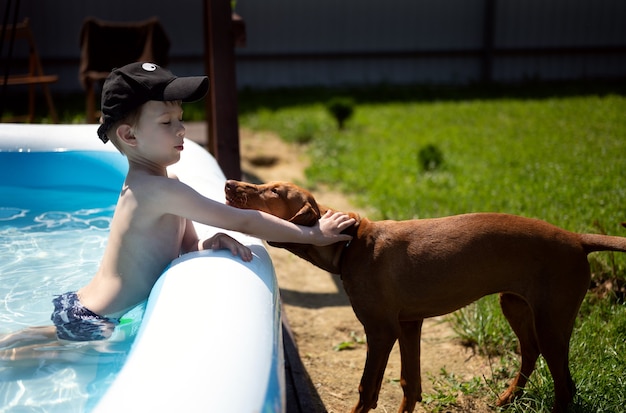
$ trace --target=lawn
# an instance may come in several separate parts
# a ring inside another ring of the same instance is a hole
[[[311,189],[318,184],[332,185],[378,211],[375,218],[394,219],[424,218],[479,211],[505,212],[543,219],[572,231],[605,233],[626,236],[626,230],[619,225],[626,220],[626,96],[623,85],[576,84],[572,85],[537,85],[494,88],[417,88],[331,91],[321,90],[245,93],[240,97],[241,125],[256,130],[273,130],[286,139],[304,144],[312,159],[307,175]],[[626,254],[596,253],[589,256],[597,284],[609,280],[613,288],[602,298],[590,293],[583,306],[571,343],[571,367],[579,392],[573,412],[618,412],[626,403],[626,306],[624,302],[624,285],[626,278]],[[497,354],[502,361],[494,366],[494,379],[484,379],[476,392],[499,393],[516,369],[515,339],[499,311],[496,297],[489,297],[450,318],[461,337],[484,353]],[[512,411],[545,411],[552,402],[552,381],[541,359],[526,396],[512,407]],[[339,95],[352,99],[354,114],[340,130],[326,103]],[[458,385],[451,383],[448,391],[455,392]]]

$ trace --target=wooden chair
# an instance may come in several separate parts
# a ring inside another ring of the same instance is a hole
[[[169,63],[169,52],[170,42],[164,29],[156,17],[137,22],[109,22],[90,17],[83,22],[80,37],[80,44],[81,52],[79,72],[79,79],[86,92],[86,115],[87,123],[96,123],[99,116],[96,106],[96,88],[101,85],[109,74],[114,68],[138,61],[145,61],[152,62],[164,67]]]
[[[55,123],[58,123],[58,118],[50,91],[48,85],[58,81],[58,75],[48,75],[44,74],[42,66],[36,45],[35,39],[30,27],[28,18],[25,18],[22,23],[18,23],[13,25],[0,26],[2,37],[9,46],[9,53],[12,54],[13,45],[19,42],[28,46],[28,56],[27,73],[13,73],[9,66],[16,61],[10,58],[3,59],[8,67],[5,67],[6,73],[0,76],[0,86],[4,87],[8,86],[23,85],[28,87],[29,99],[29,111],[28,116],[24,117],[27,121],[32,123],[35,118],[35,86],[41,85],[47,104],[50,116]],[[17,118],[18,121],[23,118]]]

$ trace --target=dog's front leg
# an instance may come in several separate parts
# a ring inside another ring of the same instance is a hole
[[[423,319],[411,321],[400,322],[400,329],[399,344],[401,356],[401,385],[403,390],[404,396],[398,412],[401,413],[412,413],[417,402],[422,400],[421,393],[422,395],[420,364],[420,338]]]
[[[375,327],[368,330],[366,325],[367,347],[367,353],[365,366],[359,387],[359,400],[352,410],[352,413],[364,413],[376,408],[378,397],[389,355],[398,336],[397,329],[391,328],[376,323]],[[369,330],[372,334],[367,334]]]

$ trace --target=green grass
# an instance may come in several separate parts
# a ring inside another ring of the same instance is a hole
[[[373,218],[403,219],[432,217],[479,211],[498,211],[539,218],[573,231],[626,235],[619,223],[626,220],[626,95],[622,84],[609,87],[605,85],[537,85],[496,89],[464,88],[380,88],[374,91],[346,91],[310,90],[300,97],[297,92],[241,94],[241,125],[256,130],[268,129],[278,132],[284,139],[305,144],[312,160],[307,176],[312,190],[318,184],[331,185],[378,212]],[[571,367],[579,392],[573,407],[574,412],[617,412],[625,406],[626,356],[626,307],[619,291],[605,299],[598,299],[590,295],[584,304],[571,343]],[[494,399],[517,369],[516,340],[499,310],[496,297],[491,296],[450,317],[460,337],[486,354],[497,354],[500,361],[493,360],[494,377],[482,380],[482,390],[473,392],[478,396]],[[552,403],[552,379],[541,358],[525,393],[510,411],[547,411]],[[590,258],[595,276],[611,279],[619,286],[626,278],[625,254],[595,253]],[[352,97],[356,103],[354,114],[342,131],[324,105],[334,94]],[[459,392],[458,379],[446,373],[437,379],[436,392],[429,396],[431,409],[443,408],[447,382],[449,395]],[[423,153],[433,152],[434,147],[444,160],[433,168],[424,168]],[[463,389],[475,389],[473,381]]]

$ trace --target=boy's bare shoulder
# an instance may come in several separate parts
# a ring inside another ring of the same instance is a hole
[[[131,186],[137,189],[141,189],[159,187],[165,187],[180,184],[180,182],[177,177],[156,175],[152,174],[142,173],[136,173],[134,174],[129,174],[126,179],[126,183]]]
[[[183,184],[177,179],[173,179],[169,177],[145,174],[137,174],[137,175],[127,177],[125,186],[132,192],[133,196],[139,200],[143,199],[157,201],[160,199],[165,199],[170,196]]]

